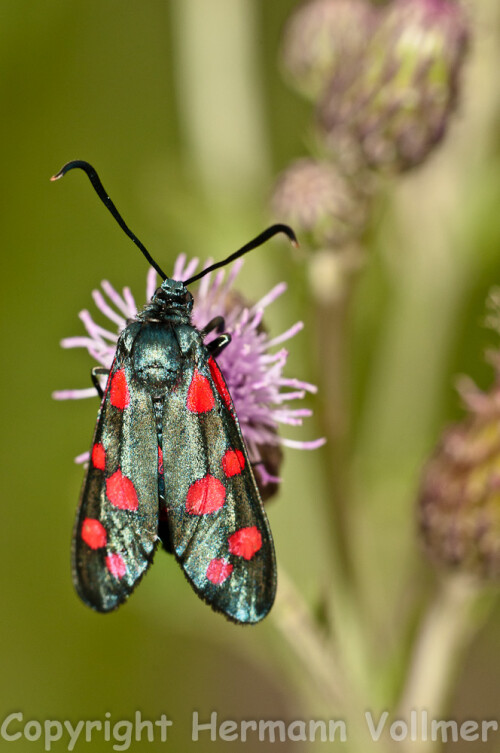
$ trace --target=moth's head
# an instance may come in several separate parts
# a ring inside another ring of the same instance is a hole
[[[181,313],[190,315],[193,307],[193,297],[182,281],[173,280],[167,277],[159,288],[155,292],[151,302],[169,309],[177,310]]]

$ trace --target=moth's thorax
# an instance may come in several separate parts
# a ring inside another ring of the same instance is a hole
[[[155,292],[151,300],[138,315],[138,320],[157,321],[171,321],[174,323],[189,323],[191,316],[193,305],[193,297],[182,282],[166,278],[162,284]]]
[[[139,381],[153,390],[172,387],[178,379],[182,365],[181,354],[178,341],[175,334],[174,327],[165,326],[160,323],[145,323],[140,329],[135,337],[131,354],[134,373]]]

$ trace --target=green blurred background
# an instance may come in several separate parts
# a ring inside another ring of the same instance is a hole
[[[158,554],[153,568],[126,607],[104,617],[82,606],[73,592],[69,564],[71,531],[83,472],[72,460],[89,446],[98,401],[55,403],[52,390],[89,385],[90,358],[83,352],[61,350],[59,339],[84,332],[76,313],[92,305],[90,291],[105,277],[117,288],[130,284],[138,302],[144,300],[145,262],[104,211],[83,175],[74,174],[54,186],[48,179],[69,159],[91,161],[126,220],[167,271],[179,252],[220,259],[268,224],[267,200],[276,174],[303,152],[308,109],[283,83],[277,60],[281,27],[295,3],[289,0],[151,0],[140,2],[47,0],[44,4],[3,3],[0,34],[2,182],[0,209],[3,247],[2,302],[3,387],[1,571],[1,712],[22,711],[26,719],[42,719],[131,719],[136,709],[154,720],[163,711],[175,721],[168,740],[176,751],[213,749],[222,743],[190,742],[191,713],[218,711],[222,719],[300,719],[329,715],[271,617],[259,626],[245,629],[231,625],[196,598],[172,558]],[[369,260],[356,292],[350,332],[352,426],[350,531],[370,651],[380,665],[379,682],[397,688],[409,639],[434,577],[421,555],[413,524],[418,472],[445,424],[462,414],[453,384],[456,374],[467,373],[485,387],[492,381],[482,351],[499,339],[483,328],[485,298],[491,285],[500,283],[500,251],[499,15],[494,2],[481,0],[475,13],[478,34],[468,65],[461,107],[448,140],[424,168],[395,185],[378,208],[367,238]],[[312,453],[286,452],[281,494],[268,508],[280,565],[313,607],[332,586],[329,571],[336,556],[329,535],[329,470],[326,449]],[[308,293],[306,260],[277,243],[252,255],[239,278],[249,298],[257,299],[282,279],[289,283],[289,294],[271,307],[266,324],[276,334],[300,318],[307,327],[292,344],[288,374],[319,383],[323,331],[318,339]],[[454,712],[466,718],[492,718],[500,703],[500,610],[497,606],[458,671]],[[316,415],[293,438],[311,439],[321,434],[321,417],[328,394],[308,400]],[[109,750],[100,737],[75,749]],[[132,750],[157,750],[160,742],[134,743]],[[250,752],[266,744],[251,741],[232,745]],[[26,741],[10,745],[0,740],[0,749],[25,750]],[[281,749],[306,750],[305,743],[288,743]],[[42,751],[41,741],[28,748]]]

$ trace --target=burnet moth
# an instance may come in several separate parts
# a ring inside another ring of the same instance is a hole
[[[286,225],[275,224],[230,256],[183,282],[168,278],[136,236],[129,229],[106,192],[94,168],[86,161],[77,160],[67,163],[51,180],[57,180],[76,167],[85,171],[100,199],[164,281],[146,306],[121,332],[104,392],[97,377],[108,371],[96,367],[91,375],[102,399],[74,529],[72,557],[73,581],[78,594],[87,605],[100,612],[112,611],[127,599],[148,568],[158,544],[174,555],[197,594],[234,623],[257,623],[265,617],[274,603],[277,579],[275,555],[271,532],[251,467],[234,406],[215,357],[231,342],[221,317],[216,317],[200,331],[191,322],[193,298],[186,286],[264,243],[277,233],[284,233],[296,245],[295,233]],[[203,341],[210,331],[219,335],[207,344]]]

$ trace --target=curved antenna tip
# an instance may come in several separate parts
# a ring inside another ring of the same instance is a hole
[[[295,233],[289,225],[278,223],[271,226],[266,232],[271,236],[278,233],[282,233],[287,236],[292,246],[296,248],[300,247],[298,240]]]
[[[293,246],[298,247],[299,245],[295,234],[291,227],[285,224],[279,223],[269,227],[259,235],[248,243],[225,259],[206,268],[199,273],[182,282],[186,286],[200,279],[204,276],[213,271],[234,261],[238,258],[261,245],[277,234],[282,233],[286,235]]]
[[[88,174],[90,179],[90,173],[95,173],[95,169],[88,163],[82,160],[73,160],[63,165],[63,167],[54,175],[50,179],[51,181],[55,181],[61,178],[70,170],[75,168],[79,168],[84,170]]]

